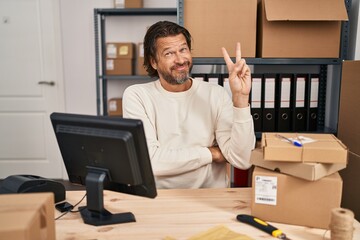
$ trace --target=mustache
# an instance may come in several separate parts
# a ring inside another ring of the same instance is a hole
[[[179,67],[188,66],[189,67],[190,66],[190,62],[188,61],[186,61],[182,64],[176,64],[174,65],[169,69],[174,70]]]

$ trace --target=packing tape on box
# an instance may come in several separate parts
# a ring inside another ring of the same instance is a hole
[[[350,210],[342,208],[333,208],[331,212],[330,230],[331,232],[331,240],[352,240],[353,238],[353,233],[354,229],[353,225],[354,221],[354,213]]]

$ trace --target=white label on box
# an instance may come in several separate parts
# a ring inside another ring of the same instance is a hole
[[[106,63],[106,69],[109,70],[114,70],[114,60],[107,60]]]
[[[110,58],[114,58],[118,57],[116,55],[116,46],[113,44],[108,44],[107,47],[107,57]]]
[[[255,178],[255,203],[262,204],[272,205],[276,205],[277,203],[277,177],[264,176],[260,176],[256,175]]]
[[[114,7],[117,8],[124,8],[125,4],[125,0],[114,0]]]
[[[117,111],[117,102],[115,101],[110,101],[109,104],[109,110],[112,111]]]

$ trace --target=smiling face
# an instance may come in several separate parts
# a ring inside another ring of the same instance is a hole
[[[152,67],[157,70],[161,82],[165,82],[171,85],[180,85],[184,83],[189,79],[192,66],[192,59],[190,50],[188,46],[185,38],[183,34],[177,34],[179,35],[158,38],[156,41],[156,59],[152,59],[151,62]]]

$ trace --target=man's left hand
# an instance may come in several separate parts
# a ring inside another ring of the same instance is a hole
[[[228,69],[229,75],[229,79],[230,87],[232,94],[233,103],[235,107],[243,108],[248,106],[250,90],[251,90],[251,72],[249,67],[246,63],[245,59],[241,59],[241,48],[240,43],[237,43],[236,48],[236,62],[234,63],[231,59],[226,49],[222,47],[222,52]]]

